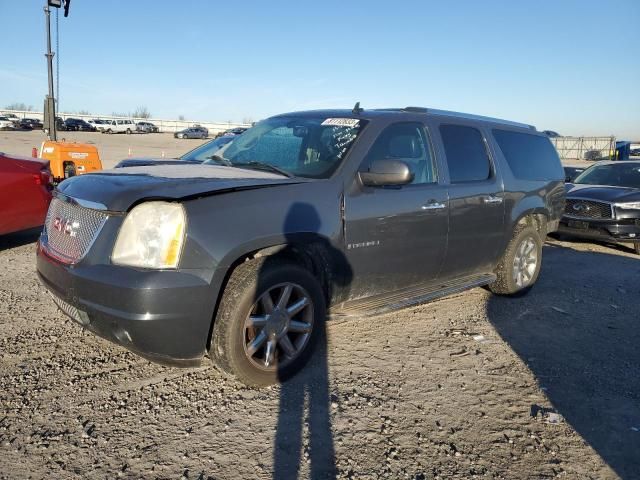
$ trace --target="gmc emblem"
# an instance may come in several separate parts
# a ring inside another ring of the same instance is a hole
[[[79,222],[70,220],[63,219],[59,217],[56,217],[53,222],[53,228],[58,231],[72,237],[76,237],[78,229],[80,225]]]

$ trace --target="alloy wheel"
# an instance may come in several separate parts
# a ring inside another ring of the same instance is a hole
[[[244,347],[245,355],[252,364],[261,369],[270,370],[281,368],[295,360],[303,352],[309,341],[313,327],[314,308],[312,299],[308,292],[299,285],[292,283],[282,283],[269,288],[254,304],[244,322]]]
[[[536,271],[538,260],[538,253],[535,240],[529,236],[523,239],[516,251],[513,264],[513,280],[519,288],[527,287],[531,282]]]

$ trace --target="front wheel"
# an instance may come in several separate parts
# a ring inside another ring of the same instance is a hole
[[[126,130],[126,134],[129,135],[131,134],[131,131],[128,127]]]
[[[325,316],[325,301],[320,285],[310,272],[285,260],[273,257],[245,262],[234,270],[225,289],[214,325],[210,357],[215,364],[247,385],[266,386],[286,379],[304,366],[322,333]]]
[[[495,294],[517,296],[526,294],[536,282],[540,272],[542,257],[542,241],[537,230],[531,226],[520,226],[516,230],[504,253],[495,271],[497,279],[487,287]]]

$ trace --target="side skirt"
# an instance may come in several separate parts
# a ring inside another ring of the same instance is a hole
[[[480,274],[456,279],[446,283],[427,286],[414,286],[387,293],[345,302],[334,306],[330,310],[330,318],[335,319],[359,316],[372,316],[379,315],[415,305],[424,303],[469,289],[486,285],[496,280],[496,274]]]

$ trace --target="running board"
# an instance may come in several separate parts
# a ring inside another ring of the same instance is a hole
[[[496,274],[482,274],[457,279],[445,284],[441,284],[433,286],[415,286],[392,292],[345,302],[331,308],[330,317],[334,319],[355,316],[375,316],[430,301],[473,288],[486,285],[496,280]]]

